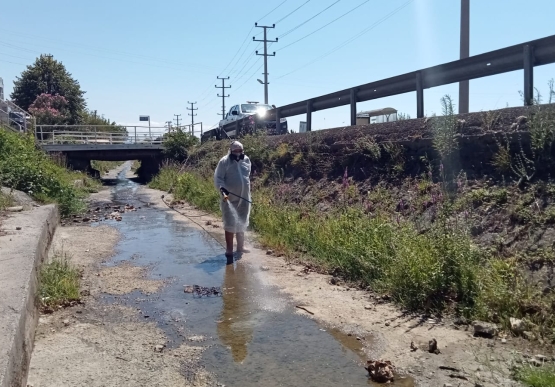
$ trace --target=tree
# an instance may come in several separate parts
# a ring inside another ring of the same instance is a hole
[[[67,102],[68,119],[67,124],[77,124],[81,122],[81,114],[86,107],[86,103],[83,96],[85,92],[81,90],[79,83],[73,78],[62,63],[57,61],[50,55],[42,55],[36,59],[34,64],[27,66],[27,69],[18,77],[14,83],[14,90],[11,95],[11,99],[23,109],[28,110],[38,97],[43,94],[58,95],[64,97]]]
[[[50,125],[58,125],[66,123],[69,118],[68,103],[64,96],[47,94],[45,93],[38,96],[34,102],[28,108],[29,112],[35,116],[39,124]]]
[[[191,134],[187,133],[180,128],[177,128],[175,132],[170,133],[166,133],[164,136],[165,140],[163,144],[164,148],[164,153],[167,157],[181,162],[185,160],[188,154],[188,150],[199,143],[199,139]]]

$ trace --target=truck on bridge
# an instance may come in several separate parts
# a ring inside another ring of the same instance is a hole
[[[253,134],[257,132],[262,132],[271,135],[288,134],[287,120],[283,118],[276,124],[275,106],[273,106],[252,101],[248,101],[245,103],[232,106],[228,112],[219,123],[218,127],[204,132],[201,138],[201,143],[211,140],[217,140],[238,138],[247,134]]]

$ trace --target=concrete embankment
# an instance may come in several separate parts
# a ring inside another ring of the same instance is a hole
[[[26,386],[28,368],[32,352],[34,337],[39,315],[37,297],[39,269],[47,254],[54,232],[59,221],[59,213],[56,205],[47,205],[12,214],[2,221],[0,228],[0,359],[0,387]]]

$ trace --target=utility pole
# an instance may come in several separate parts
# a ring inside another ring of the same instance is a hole
[[[229,80],[229,76],[226,78],[222,78],[218,76],[217,79],[223,80],[222,81],[222,86],[219,86],[215,85],[215,88],[221,88],[222,90],[222,94],[220,97],[219,93],[217,96],[222,98],[222,111],[221,116],[222,114],[222,120],[225,116],[225,98],[230,97],[229,93],[226,97],[225,93],[225,89],[230,88],[231,88],[231,85],[227,86],[225,86],[225,80]]]
[[[470,12],[470,0],[461,0],[461,12],[460,47],[460,59],[469,58],[469,45],[470,33],[469,28],[470,20],[469,22]],[[469,112],[469,80],[459,82],[459,114]]]
[[[268,104],[268,79],[267,58],[269,56],[276,56],[274,51],[272,55],[267,53],[267,42],[278,42],[278,37],[274,40],[267,40],[267,28],[275,28],[275,23],[271,26],[258,26],[256,22],[254,27],[263,28],[264,30],[264,40],[258,40],[253,37],[253,41],[260,42],[264,42],[264,54],[259,54],[257,50],[255,55],[264,56],[264,98],[265,104]]]
[[[176,125],[179,130],[179,121],[181,114],[174,114],[175,117],[176,115],[176,119],[173,120],[176,120],[177,124]]]
[[[191,116],[191,134],[194,135],[194,116],[198,115],[193,113],[196,110],[198,110],[198,108],[193,108],[194,104],[197,104],[197,102],[194,102],[192,103],[188,101],[188,102],[191,106],[191,108],[187,108],[187,110],[189,110],[192,112],[188,114]]]
[[[47,81],[47,93],[49,94],[53,94],[52,81],[52,66],[51,66],[46,70],[48,71],[47,76],[48,80]],[[44,55],[48,58],[50,66],[52,63],[53,58],[52,54],[46,54],[48,55]]]

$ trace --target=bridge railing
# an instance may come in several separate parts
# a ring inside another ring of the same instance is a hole
[[[38,125],[36,132],[37,142],[41,145],[85,144],[98,145],[133,144],[160,144],[164,142],[168,132],[166,127],[116,126],[86,125]]]
[[[35,117],[12,102],[8,100],[3,100],[5,101],[0,101],[0,124],[14,131],[22,133],[26,132],[31,131],[34,125],[35,121]]]

